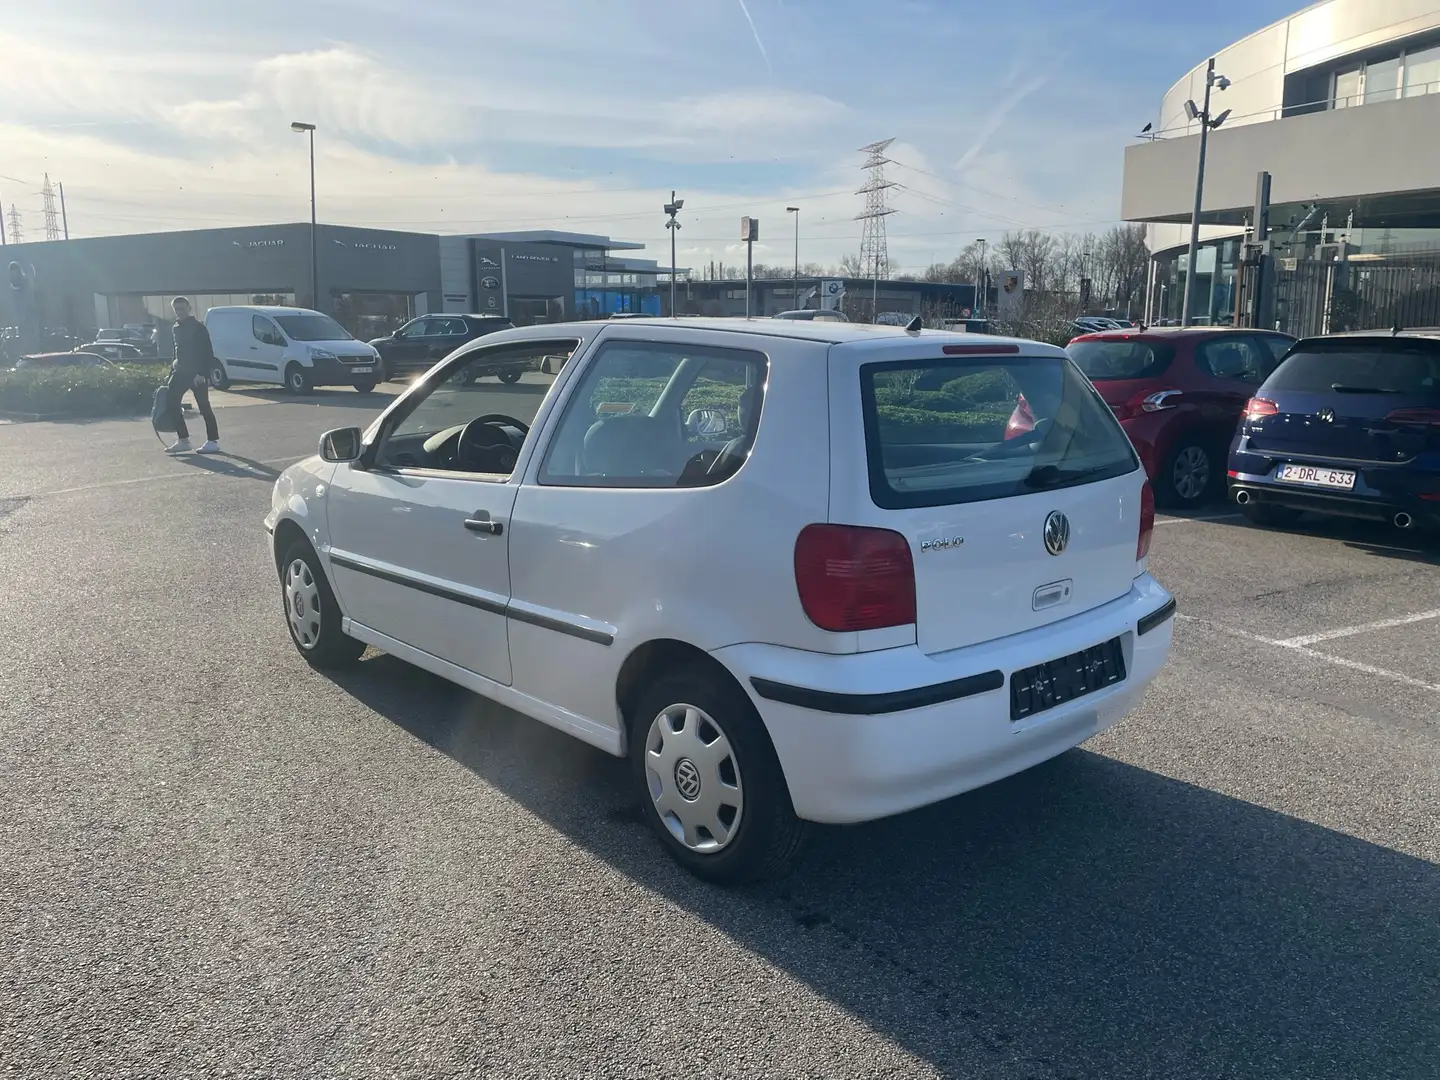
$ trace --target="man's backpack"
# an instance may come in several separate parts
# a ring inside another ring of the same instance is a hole
[[[169,387],[168,383],[157,387],[154,394],[152,406],[152,423],[157,435],[165,432],[174,433],[177,429],[169,403]]]

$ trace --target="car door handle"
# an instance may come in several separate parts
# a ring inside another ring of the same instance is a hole
[[[503,523],[485,518],[466,518],[463,524],[467,530],[497,536],[503,534]]]

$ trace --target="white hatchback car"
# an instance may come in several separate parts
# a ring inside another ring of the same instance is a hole
[[[529,327],[486,336],[448,358],[392,404],[368,430],[340,429],[322,436],[320,452],[279,477],[267,519],[289,628],[300,653],[317,668],[355,661],[369,644],[633,762],[636,793],[662,843],[690,870],[712,880],[735,881],[779,872],[796,853],[806,822],[859,822],[919,807],[1010,775],[1066,751],[1111,725],[1135,705],[1169,654],[1174,601],[1146,570],[1154,508],[1140,463],[1111,412],[1061,349],[1028,341],[811,321],[659,319]],[[464,379],[469,365],[541,356],[568,358],[530,423],[485,411],[497,390]]]

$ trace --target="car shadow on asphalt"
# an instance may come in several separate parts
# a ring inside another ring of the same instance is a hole
[[[651,836],[628,789],[626,764],[386,655],[371,657],[335,680],[356,699],[448,756],[620,872],[695,915],[948,1075],[975,1075],[976,1062],[993,1062],[994,1075],[1022,1077],[1433,1077],[1440,1004],[1440,866],[1081,749],[1011,779],[910,814],[862,826],[817,829],[796,872],[778,883],[723,891],[682,873]]]
[[[406,387],[398,387],[393,383],[387,383],[381,388],[369,393],[360,393],[350,387],[318,388],[303,394],[293,393],[282,387],[231,387],[223,393],[237,396],[270,402],[325,407],[339,407],[353,409],[373,408],[378,411],[386,407],[401,394]]]

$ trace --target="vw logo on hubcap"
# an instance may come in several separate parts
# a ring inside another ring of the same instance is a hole
[[[686,801],[693,802],[698,798],[701,790],[701,777],[697,767],[689,758],[681,758],[675,766],[674,777],[677,790]]]
[[[1063,553],[1068,546],[1070,535],[1070,524],[1065,514],[1058,511],[1052,511],[1048,516],[1044,524],[1043,537],[1045,548],[1050,555],[1057,556]]]
[[[297,592],[294,596],[293,601],[293,607],[296,617],[303,618],[305,614],[305,602],[303,596]]]

